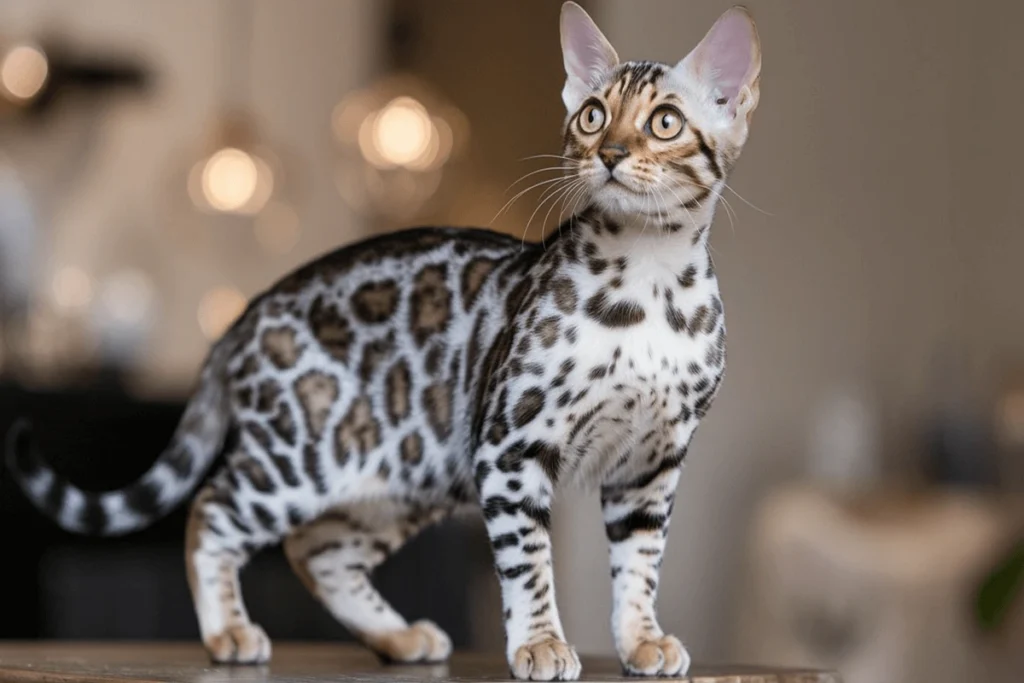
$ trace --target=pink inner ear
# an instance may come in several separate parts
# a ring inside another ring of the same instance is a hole
[[[696,57],[697,72],[719,89],[725,98],[731,101],[738,93],[747,80],[753,56],[753,35],[749,20],[743,15],[737,12],[733,12],[719,20],[699,47]]]
[[[616,56],[601,33],[586,16],[576,12],[569,12],[563,24],[563,44],[564,58],[567,75],[588,85],[615,66]]]

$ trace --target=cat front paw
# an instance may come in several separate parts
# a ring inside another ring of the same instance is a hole
[[[677,676],[684,675],[690,667],[691,659],[685,648],[675,636],[666,635],[659,638],[641,641],[623,661],[623,666],[628,674],[643,676]]]
[[[581,671],[580,660],[574,648],[564,641],[552,638],[545,639],[519,647],[515,652],[510,663],[512,674],[520,680],[548,681],[552,680],[571,681],[579,678]]]
[[[222,632],[206,639],[204,643],[212,661],[217,664],[259,665],[269,662],[271,655],[271,641],[260,626],[253,624],[243,624],[229,627]]]
[[[446,660],[452,652],[452,644],[448,635],[434,623],[426,620],[420,620],[404,629],[366,637],[367,644],[386,662],[399,663],[434,663]]]

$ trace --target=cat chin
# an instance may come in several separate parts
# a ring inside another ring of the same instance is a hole
[[[594,194],[594,203],[602,210],[610,215],[620,217],[628,217],[635,216],[654,209],[654,205],[649,197],[640,196],[622,187],[607,185]]]

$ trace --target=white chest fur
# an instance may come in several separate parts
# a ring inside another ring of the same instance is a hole
[[[622,239],[594,250],[568,269],[578,300],[578,309],[564,318],[564,324],[574,327],[576,340],[563,340],[537,356],[544,365],[557,373],[547,402],[556,406],[544,424],[545,438],[562,444],[567,480],[585,484],[603,484],[634,476],[672,454],[688,441],[714,395],[723,372],[725,331],[724,313],[714,272],[704,244],[693,245],[687,236],[678,247],[657,249],[651,243],[624,250]],[[557,300],[542,305],[543,315],[557,310]]]

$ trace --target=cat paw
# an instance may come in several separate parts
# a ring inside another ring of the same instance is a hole
[[[384,661],[399,663],[434,663],[446,660],[452,652],[452,644],[449,636],[434,623],[426,620],[422,620],[411,624],[408,628],[366,637],[367,643]]]
[[[575,649],[565,642],[551,637],[537,642],[519,647],[515,652],[510,663],[512,673],[517,679],[545,681],[554,680],[569,681],[578,679],[581,672],[581,664]]]
[[[641,641],[623,661],[624,668],[630,675],[651,676],[675,676],[684,675],[690,667],[691,659],[685,648],[675,636],[666,635],[656,639]]]
[[[253,624],[231,626],[219,634],[206,638],[205,646],[213,662],[219,664],[244,664],[249,665],[269,663],[271,655],[271,641],[260,626]]]

